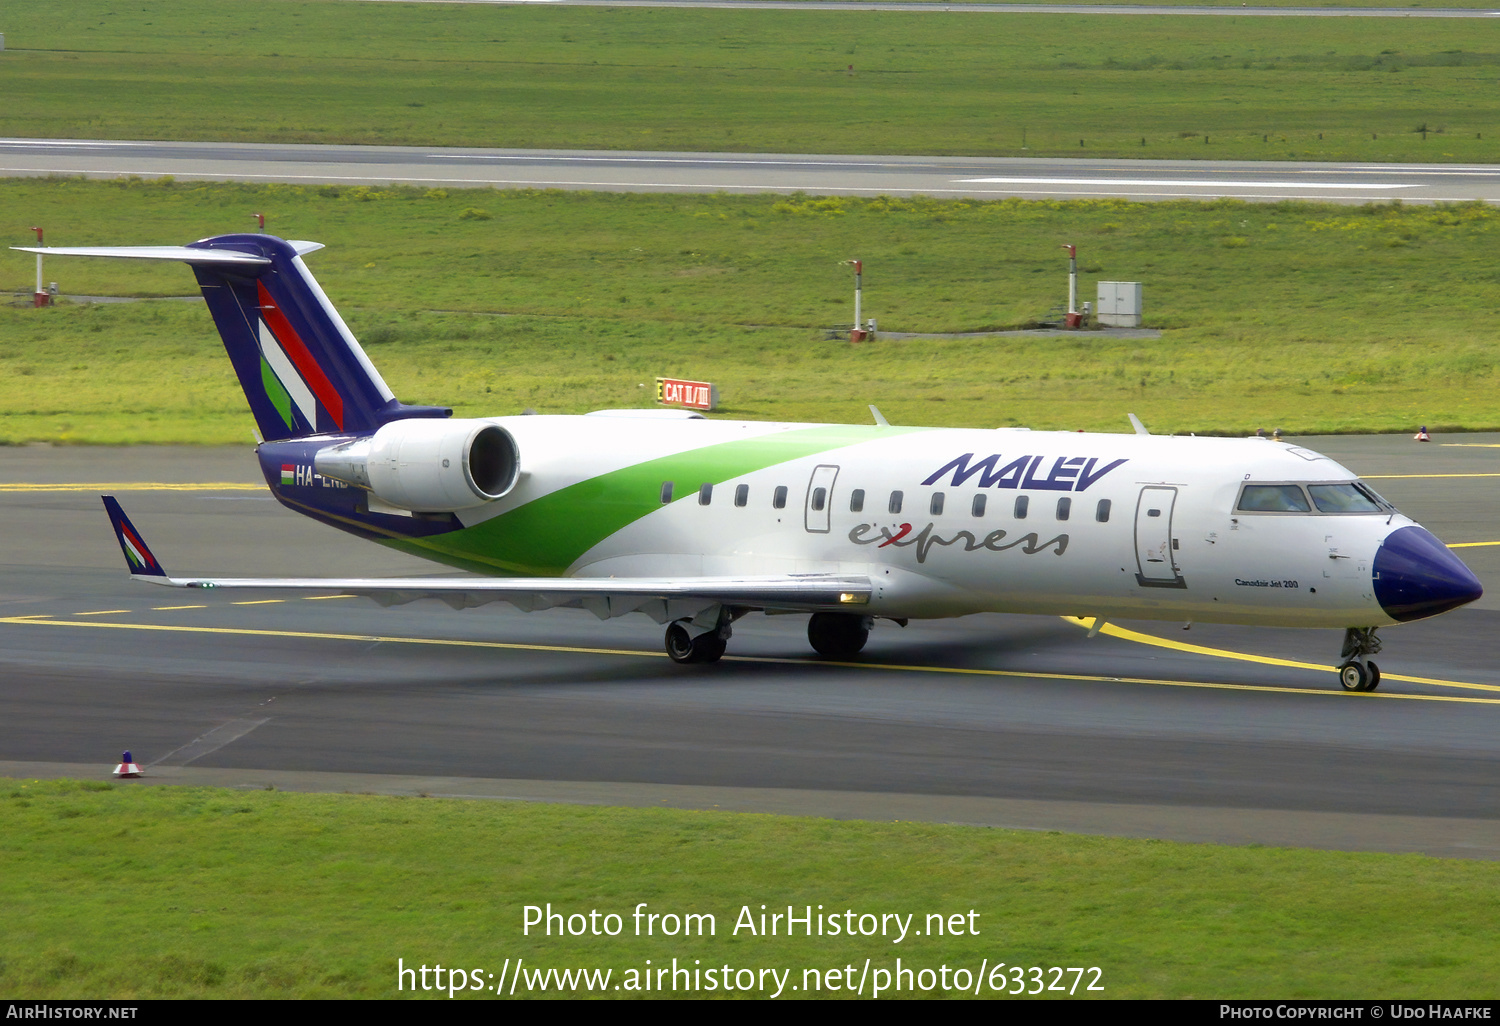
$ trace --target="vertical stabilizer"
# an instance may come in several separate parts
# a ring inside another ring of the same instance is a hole
[[[267,442],[316,434],[366,434],[392,420],[413,417],[443,417],[452,412],[441,408],[404,406],[398,402],[304,263],[302,254],[321,247],[262,235],[225,235],[194,242],[184,249],[206,251],[204,261],[183,257],[193,269],[261,432]],[[265,263],[229,263],[213,258],[228,251],[264,258]]]
[[[45,255],[181,261],[192,266],[263,438],[269,442],[311,435],[366,434],[395,419],[450,417],[451,409],[399,404],[301,258],[322,247],[319,243],[288,241],[262,234],[235,234],[207,238],[186,246],[14,247],[10,248]]]

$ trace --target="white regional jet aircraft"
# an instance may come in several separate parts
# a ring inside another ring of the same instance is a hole
[[[1000,612],[1129,618],[1346,629],[1339,680],[1350,691],[1378,686],[1376,628],[1433,615],[1480,598],[1481,583],[1443,544],[1331,459],[1311,450],[1262,439],[1181,438],[1132,435],[723,421],[671,410],[606,410],[584,415],[453,419],[447,410],[398,402],[302,261],[320,245],[238,233],[178,247],[25,249],[31,253],[185,261],[195,273],[263,437],[257,451],[270,490],[282,504],[316,520],[409,553],[486,576],[409,579],[228,579],[168,576],[112,497],[104,498],[134,579],[178,587],[334,590],[393,604],[434,596],[459,609],[502,600],[525,610],[575,605],[605,618],[641,611],[666,626],[666,650],[678,663],[713,662],[723,654],[734,622],[748,612],[807,613],[809,641],[822,655],[844,659],[861,651],[874,618],[897,621]]]

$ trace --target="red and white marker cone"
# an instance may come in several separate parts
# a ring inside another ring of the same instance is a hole
[[[1426,427],[1423,424],[1420,428],[1418,433],[1414,436],[1414,440],[1420,442],[1430,442],[1430,437]]]
[[[131,752],[125,751],[122,756],[122,761],[113,771],[114,776],[120,778],[133,778],[142,776],[139,766],[133,761]]]

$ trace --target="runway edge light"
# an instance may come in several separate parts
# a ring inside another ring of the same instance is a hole
[[[1414,436],[1414,440],[1420,442],[1430,442],[1430,436],[1425,425],[1423,425],[1419,428],[1419,432]]]
[[[121,763],[114,768],[113,775],[118,778],[136,778],[142,775],[140,768],[133,760],[132,753],[127,750],[122,755]]]

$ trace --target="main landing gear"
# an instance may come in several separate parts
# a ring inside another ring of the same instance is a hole
[[[665,634],[665,649],[671,659],[678,664],[699,664],[716,662],[722,658],[732,633],[732,623],[747,610],[721,608],[711,628],[694,632],[704,622],[703,618],[677,621],[667,626]],[[840,613],[816,613],[810,617],[808,628],[809,642],[818,653],[831,659],[848,659],[858,654],[866,644],[874,618],[870,616]],[[906,620],[898,618],[897,623],[905,627]]]
[[[1338,669],[1340,682],[1344,690],[1352,692],[1367,692],[1375,690],[1380,682],[1380,669],[1367,657],[1379,653],[1382,646],[1375,633],[1377,628],[1347,628],[1345,634],[1341,656],[1342,661]]]
[[[688,620],[674,622],[665,629],[665,647],[668,655],[675,662],[681,664],[717,663],[725,653],[728,641],[732,634],[732,624],[739,614],[727,608],[720,608],[715,625],[695,635],[689,628],[697,622]]]
[[[835,659],[848,659],[859,653],[866,643],[873,621],[873,617],[854,614],[832,613],[816,613],[811,616],[808,626],[808,636],[810,644],[821,655]]]

